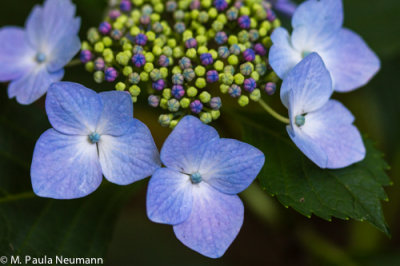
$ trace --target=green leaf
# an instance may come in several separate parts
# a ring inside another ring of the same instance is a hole
[[[388,200],[383,187],[391,183],[385,171],[388,167],[381,153],[374,148],[370,140],[365,140],[367,155],[364,161],[343,169],[333,170],[324,170],[319,168],[306,157],[302,153],[292,142],[286,132],[284,124],[270,120],[261,115],[249,114],[243,120],[244,140],[259,148],[265,153],[266,163],[259,176],[259,180],[262,187],[273,196],[277,196],[278,200],[286,207],[291,207],[309,218],[313,214],[330,221],[332,217],[343,219],[350,218],[361,221],[367,221],[388,235],[390,234],[382,212],[381,200]]]
[[[113,232],[114,224],[121,208],[127,200],[144,182],[140,182],[129,186],[117,186],[104,181],[100,188],[90,196],[81,199],[71,200],[58,200],[39,198],[33,194],[30,181],[30,164],[35,142],[42,132],[50,127],[43,107],[40,102],[30,106],[19,105],[13,100],[8,100],[4,89],[0,96],[0,255],[16,255],[37,257],[62,255],[66,257],[104,257]]]

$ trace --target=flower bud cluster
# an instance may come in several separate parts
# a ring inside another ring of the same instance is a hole
[[[134,103],[143,90],[148,94],[149,106],[162,108],[167,113],[160,116],[158,121],[164,126],[174,127],[182,116],[189,114],[197,115],[206,124],[220,117],[221,97],[224,93],[236,99],[240,106],[247,106],[251,100],[259,101],[262,91],[270,95],[274,93],[278,78],[268,65],[267,51],[271,45],[270,35],[274,28],[279,27],[280,23],[271,9],[271,5],[265,0],[177,0],[173,1],[151,0],[122,0],[109,13],[107,17],[99,26],[88,31],[87,40],[82,44],[81,61],[86,64],[86,70],[93,72],[95,82],[114,82],[116,90],[130,92]]]

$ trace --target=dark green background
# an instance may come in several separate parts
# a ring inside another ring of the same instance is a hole
[[[381,58],[382,68],[378,75],[365,87],[349,94],[336,95],[357,117],[356,123],[360,130],[368,135],[384,153],[387,161],[392,167],[389,173],[395,185],[387,189],[390,201],[383,204],[386,218],[392,233],[392,240],[366,223],[335,220],[328,222],[312,216],[311,220],[290,209],[286,209],[275,200],[263,194],[254,186],[242,196],[247,208],[243,227],[238,237],[221,260],[212,260],[203,257],[185,247],[176,239],[170,226],[151,223],[145,213],[145,182],[123,188],[103,182],[102,189],[86,199],[66,202],[37,199],[27,199],[14,204],[0,202],[0,255],[29,252],[40,255],[50,254],[81,255],[96,255],[107,250],[108,238],[111,242],[105,256],[107,265],[313,265],[400,265],[400,188],[397,177],[400,173],[400,20],[400,0],[344,0],[345,12],[345,26],[357,31]],[[6,98],[6,85],[1,85],[0,100],[0,195],[30,191],[29,165],[34,143],[40,134],[49,126],[43,108],[43,99],[29,107],[21,106]],[[42,1],[24,0],[1,0],[0,25],[22,25],[34,4]],[[106,2],[98,0],[76,0],[79,15],[82,19],[81,35],[83,40],[87,28],[99,24]],[[169,131],[160,127],[156,122],[158,112],[139,104],[135,109],[135,116],[148,124],[159,146]],[[66,80],[75,81],[95,89],[105,89],[91,81],[90,75],[80,66],[67,70]],[[222,134],[232,136],[236,126],[227,113],[223,115],[219,125],[229,125],[230,130]],[[13,248],[15,243],[22,243],[17,251]],[[63,225],[62,221],[68,221],[65,226],[53,227],[58,224]]]

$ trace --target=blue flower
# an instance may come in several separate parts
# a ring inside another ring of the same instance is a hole
[[[291,70],[283,82],[281,89],[281,99],[284,105],[289,109],[290,125],[286,127],[290,137],[302,152],[317,165],[322,168],[342,168],[364,159],[366,151],[360,134],[357,128],[353,125],[354,119],[353,115],[339,102],[335,100],[329,100],[333,92],[331,78],[320,56],[316,53],[312,53]]]
[[[350,91],[365,85],[377,72],[380,68],[380,62],[378,58],[359,35],[348,29],[342,27],[343,21],[343,9],[341,0],[309,0],[300,5],[297,9],[292,19],[293,34],[289,36],[288,32],[283,28],[276,29],[271,36],[273,44],[270,50],[269,56],[270,64],[279,77],[284,79],[291,69],[306,56],[312,52],[316,52],[320,55],[329,71],[333,81],[333,87],[335,91],[344,92]]]
[[[50,123],[53,127],[42,134],[35,147],[31,169],[31,177],[34,192],[39,196],[60,199],[69,199],[83,197],[95,191],[102,181],[102,173],[109,182],[121,185],[126,185],[151,175],[160,166],[159,155],[150,132],[146,126],[138,120],[132,117],[133,109],[132,100],[128,93],[117,91],[97,93],[79,84],[66,82],[60,82],[50,85],[46,99],[46,109]]]
[[[253,181],[263,166],[265,158],[262,152],[250,145],[236,140],[220,138],[216,130],[209,126],[205,125],[198,119],[192,116],[186,116],[179,123],[164,143],[161,153],[161,161],[168,168],[160,168],[153,175],[149,183],[147,195],[147,212],[149,219],[155,222],[173,225],[174,233],[180,241],[190,248],[208,257],[215,258],[222,256],[237,235],[242,225],[244,210],[242,202],[236,194],[247,188]]]
[[[8,94],[9,98],[16,97],[17,101],[22,104],[30,104],[45,94],[50,84],[62,80],[64,73],[64,67],[80,49],[80,41],[77,34],[80,27],[80,18],[75,18],[75,7],[70,0],[47,0],[43,6],[36,5],[27,20],[26,25],[26,29],[11,26],[7,26],[0,29],[0,82],[11,81],[8,88]]]

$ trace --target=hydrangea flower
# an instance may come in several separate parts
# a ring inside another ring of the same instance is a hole
[[[335,91],[344,92],[350,91],[365,85],[377,72],[380,68],[380,62],[378,58],[359,35],[348,29],[342,27],[343,23],[343,9],[341,0],[308,0],[298,7],[292,19],[293,32],[291,37],[284,28],[277,28],[271,36],[273,44],[270,50],[269,56],[270,64],[279,77],[284,79],[291,69],[306,56],[312,52],[317,52],[322,58],[331,75],[333,82],[333,87]]]
[[[79,84],[67,82],[59,82],[51,85],[46,98],[46,109],[52,128],[43,133],[37,142],[35,147],[31,169],[32,186],[34,191],[38,196],[60,199],[69,199],[83,197],[96,190],[102,181],[102,173],[109,182],[121,185],[126,185],[149,176],[160,166],[159,155],[150,132],[146,126],[138,120],[132,117],[133,105],[129,93],[116,91],[97,93]]]
[[[77,34],[80,27],[80,18],[75,18],[75,7],[70,0],[47,0],[43,6],[36,5],[27,20],[25,29],[12,26],[7,26],[0,29],[0,81],[3,82],[11,81],[8,88],[8,94],[9,98],[15,97],[20,104],[30,104],[45,94],[50,84],[54,82],[59,81],[63,78],[64,72],[63,68],[73,57],[80,50],[80,41]]]
[[[249,186],[262,168],[265,159],[263,153],[251,145],[236,140],[220,138],[216,130],[212,127],[203,124],[199,119],[192,116],[185,116],[177,125],[165,142],[161,151],[161,161],[168,168],[161,168],[156,171],[150,180],[147,195],[147,212],[149,219],[155,222],[173,225],[174,233],[180,241],[190,248],[208,257],[215,258],[222,256],[237,235],[243,222],[244,209],[241,200],[236,194],[241,192]]]
[[[331,78],[320,56],[316,53],[312,53],[304,59],[296,66],[289,73],[283,82],[281,90],[281,99],[283,103],[289,110],[290,125],[287,126],[287,130],[291,139],[305,155],[321,168],[342,168],[364,159],[366,151],[360,134],[357,128],[353,125],[354,119],[353,115],[339,102],[335,100],[329,100],[333,92]]]

